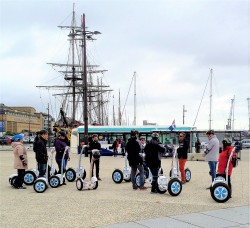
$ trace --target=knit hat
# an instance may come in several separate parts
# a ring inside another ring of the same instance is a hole
[[[23,139],[23,135],[19,134],[15,135],[12,137],[12,140],[16,142],[22,139]]]

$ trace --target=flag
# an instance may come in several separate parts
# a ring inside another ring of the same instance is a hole
[[[176,128],[175,121],[176,120],[173,120],[172,125],[170,125],[168,129],[171,131],[172,131]]]

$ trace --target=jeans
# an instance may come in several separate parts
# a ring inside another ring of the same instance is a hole
[[[208,161],[208,166],[209,164],[210,171],[212,178],[212,183],[213,181],[216,176],[216,171],[217,161]]]
[[[187,160],[188,159],[184,159],[180,158],[179,161],[179,168],[181,175],[181,180],[184,182],[186,182],[185,165],[185,164]]]
[[[17,169],[18,176],[17,177],[14,184],[15,187],[22,187],[24,181],[23,181],[25,173],[25,169]]]
[[[157,180],[158,176],[159,168],[157,168],[149,167],[153,177],[151,191],[153,191],[151,192],[156,191],[157,185]]]
[[[144,181],[145,183],[144,176],[144,169],[143,165],[134,165],[136,166],[131,166],[131,177],[132,187],[136,187],[136,180],[135,178],[137,169],[139,170],[140,174],[140,188],[144,186]]]
[[[46,164],[41,163],[38,163],[38,167],[39,175],[38,177],[45,177],[46,170],[47,164],[45,163]]]
[[[61,170],[62,160],[61,158],[56,158],[56,161],[58,165],[59,170],[58,173],[61,174]],[[63,174],[65,172],[67,164],[68,159],[64,159],[63,166]]]

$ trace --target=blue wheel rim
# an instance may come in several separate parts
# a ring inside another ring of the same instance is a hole
[[[186,180],[190,181],[189,180],[191,179],[191,175],[190,171],[187,171],[186,174]]]
[[[34,176],[32,174],[28,173],[26,174],[25,174],[24,178],[24,182],[29,184],[34,182]]]
[[[51,178],[50,181],[50,185],[54,187],[59,185],[59,182],[57,178]]]
[[[115,182],[119,182],[121,179],[121,174],[118,172],[114,172],[113,177],[115,181]]]
[[[223,200],[227,198],[229,193],[228,192],[227,188],[226,188],[223,186],[219,186],[215,188],[214,192],[214,196],[219,200]]]
[[[73,172],[72,171],[68,171],[67,174],[67,180],[72,180],[74,175],[73,176]]]
[[[44,191],[46,188],[46,187],[45,183],[41,182],[37,182],[35,185],[36,190],[40,192]]]
[[[178,181],[174,181],[171,185],[171,190],[174,194],[178,194],[180,192],[181,188],[180,183]]]

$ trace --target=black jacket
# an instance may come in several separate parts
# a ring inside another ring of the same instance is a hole
[[[89,147],[88,150],[91,150],[96,149],[101,150],[101,144],[97,141],[92,141],[89,143]]]
[[[146,163],[148,167],[157,168],[161,167],[160,166],[160,157],[159,153],[163,153],[165,152],[165,148],[160,146],[158,141],[152,139],[146,146],[144,149],[145,155],[146,155],[145,157]]]
[[[142,157],[138,154],[141,152],[141,148],[138,141],[137,141],[135,137],[131,137],[128,141],[125,148],[128,154],[128,159],[130,167],[131,166],[135,166],[143,163]]]
[[[46,164],[48,159],[48,157],[46,145],[47,141],[41,137],[40,138],[37,142],[36,147],[36,159],[38,163]]]
[[[187,159],[188,149],[189,149],[189,145],[188,141],[184,140],[183,141],[179,141],[179,148],[177,150],[178,155],[178,159],[182,158],[183,159]]]

